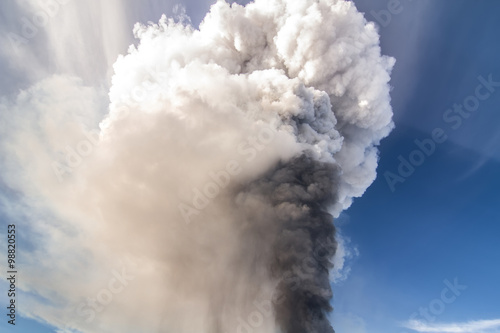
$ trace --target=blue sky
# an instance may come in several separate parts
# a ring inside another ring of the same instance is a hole
[[[334,325],[339,333],[395,333],[416,331],[402,327],[419,308],[428,307],[436,299],[440,299],[446,280],[468,286],[431,322],[423,323],[448,325],[472,321],[495,320],[500,318],[500,289],[496,286],[500,278],[500,224],[500,149],[500,87],[455,130],[442,119],[446,110],[474,93],[480,75],[486,79],[490,74],[494,81],[500,82],[500,44],[498,39],[500,3],[494,0],[475,1],[469,0],[410,1],[401,0],[402,11],[393,17],[386,27],[380,26],[382,52],[398,59],[391,79],[395,129],[381,144],[377,181],[337,220],[343,235],[349,237],[352,246],[358,249],[359,255],[350,262],[351,272],[346,280],[334,285]],[[442,128],[448,137],[444,143],[436,144],[436,150],[402,183],[397,183],[393,192],[384,176],[387,171],[397,173],[400,156],[407,158],[417,147],[413,141],[429,139],[436,128]],[[0,326],[2,332],[55,332],[54,329],[25,318],[20,318],[14,330],[2,320]],[[356,4],[369,20],[375,19],[369,12],[387,9],[388,1],[358,0]],[[194,23],[199,22],[208,5],[198,5],[192,0],[184,3]],[[136,19],[156,21],[159,17],[158,8],[150,7]],[[485,333],[498,332],[500,325],[496,325]],[[2,72],[8,75],[13,71],[2,67]]]
[[[384,53],[395,56],[398,60],[391,81],[394,87],[392,93],[396,128],[382,144],[377,180],[346,214],[350,220],[342,229],[359,248],[361,254],[353,265],[350,278],[340,286],[336,286],[335,302],[339,311],[351,312],[365,321],[368,333],[405,331],[391,325],[405,320],[421,307],[427,307],[432,300],[439,297],[444,286],[443,280],[456,278],[468,288],[435,319],[440,322],[457,322],[499,318],[500,292],[495,286],[500,276],[500,269],[497,264],[500,253],[498,244],[500,213],[498,209],[500,194],[498,135],[500,92],[495,93],[478,108],[456,131],[442,120],[445,111],[455,103],[460,103],[473,92],[478,83],[477,77],[491,74],[500,82],[500,45],[494,36],[500,28],[500,22],[496,19],[500,6],[497,2],[441,1],[434,3],[423,1],[411,4],[386,27],[380,29]],[[383,175],[385,171],[397,172],[399,154],[406,158],[416,149],[414,141],[430,138],[434,128],[444,128],[450,139],[437,146],[436,151],[403,183],[397,183],[392,193]],[[413,27],[418,30],[415,34],[406,34],[419,6],[429,6],[420,14],[423,25]],[[373,3],[358,3],[358,8],[368,13]],[[378,3],[372,7],[377,10],[384,7]],[[398,35],[398,30],[406,33]]]

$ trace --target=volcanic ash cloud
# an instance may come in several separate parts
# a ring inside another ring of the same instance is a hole
[[[42,230],[48,236],[72,241],[44,245],[42,253],[58,262],[46,273],[55,281],[64,279],[63,288],[46,279],[28,281],[25,290],[37,290],[53,307],[33,298],[29,312],[59,326],[90,332],[247,332],[334,332],[328,320],[332,294],[329,275],[337,245],[332,218],[351,205],[352,198],[361,196],[376,176],[378,142],[393,129],[388,82],[394,59],[381,56],[376,26],[366,21],[351,2],[338,0],[300,1],[257,0],[245,6],[219,1],[213,6],[197,30],[184,21],[162,17],[158,24],[136,25],[133,31],[140,42],[115,62],[107,116],[102,119],[95,147],[78,168],[67,173],[48,157],[56,153],[59,140],[49,140],[31,154],[16,153],[16,160],[49,162],[49,176],[33,163],[23,164],[27,175],[18,175],[17,187],[28,186],[30,195],[40,198],[64,228],[56,233],[51,226]],[[140,263],[127,267],[131,280],[99,311],[86,301],[106,287],[113,267],[124,258]],[[91,93],[80,81],[64,77],[52,77],[24,93],[32,96],[31,101],[58,93],[51,86],[66,85]],[[63,121],[64,117],[52,118],[63,106],[59,100],[32,122]],[[71,256],[61,254],[70,249],[82,258],[74,269],[70,269]],[[14,136],[28,138],[26,126]],[[35,261],[27,269],[36,272],[41,269]],[[49,126],[51,138],[58,126]],[[15,107],[28,109],[30,102]],[[78,94],[71,95],[78,104]]]

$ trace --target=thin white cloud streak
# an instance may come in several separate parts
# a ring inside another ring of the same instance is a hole
[[[402,326],[411,330],[424,333],[493,333],[500,332],[500,319],[495,319],[491,320],[481,320],[464,322],[444,323],[430,323],[416,320],[412,320],[406,323]]]
[[[134,36],[130,27],[138,21],[158,20],[163,12],[172,6],[171,1],[153,0],[140,1],[126,0],[110,0],[106,1],[92,0],[83,1],[65,0],[42,1],[34,0],[0,1],[0,11],[8,14],[8,18],[0,23],[0,43],[4,46],[0,50],[0,61],[9,67],[9,74],[18,76],[16,81],[36,82],[52,74],[64,74],[77,76],[95,85],[106,85],[113,74],[112,66],[118,54],[126,53],[128,46],[134,43]],[[12,82],[8,84],[19,85],[19,82]],[[90,52],[93,57],[87,57]]]

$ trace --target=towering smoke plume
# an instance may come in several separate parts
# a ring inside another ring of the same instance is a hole
[[[393,128],[388,81],[394,59],[381,56],[377,28],[359,13],[352,2],[341,0],[258,0],[245,6],[217,1],[197,30],[183,14],[174,20],[162,17],[158,24],[136,25],[133,31],[140,42],[115,62],[108,106],[104,106],[102,91],[70,75],[52,75],[11,99],[2,100],[3,114],[9,114],[2,134],[9,139],[1,148],[8,158],[1,163],[8,176],[4,182],[23,196],[8,208],[13,217],[20,209],[28,209],[26,226],[34,240],[45,239],[43,243],[34,242],[35,251],[23,253],[25,313],[62,328],[87,332],[219,332],[314,333],[334,332],[328,319],[332,294],[329,275],[337,246],[333,219],[370,185],[376,177],[377,145]]]
[[[264,202],[269,202],[271,214],[265,217],[266,224],[277,224],[277,228],[271,260],[272,275],[279,279],[277,290],[276,319],[285,332],[332,332],[325,312],[331,309],[329,303],[331,295],[328,272],[331,267],[330,259],[336,250],[333,238],[334,229],[331,216],[326,210],[327,205],[334,203],[335,197],[332,188],[338,187],[339,170],[335,164],[315,161],[306,153],[277,167],[269,176],[251,185],[250,193],[260,196]]]

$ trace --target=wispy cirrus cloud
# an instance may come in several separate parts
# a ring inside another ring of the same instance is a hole
[[[416,320],[411,320],[403,324],[402,326],[417,332],[442,333],[496,333],[500,332],[500,319],[493,319],[491,320],[481,320],[464,322],[442,323],[430,323],[422,321]]]

